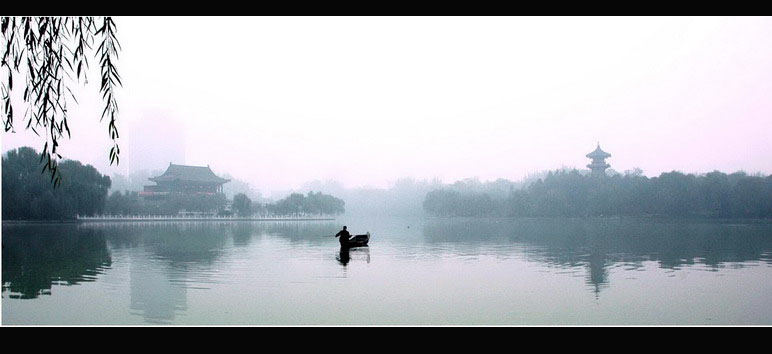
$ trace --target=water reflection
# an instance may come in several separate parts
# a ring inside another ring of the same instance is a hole
[[[251,230],[242,225],[232,224],[228,227],[215,227],[211,225],[191,223],[189,224],[162,224],[138,228],[124,227],[110,233],[116,238],[123,239],[132,236],[141,242],[140,249],[153,260],[149,262],[130,262],[130,293],[132,314],[142,316],[146,323],[159,324],[173,323],[177,315],[187,310],[187,296],[189,283],[204,284],[211,282],[218,272],[217,261],[222,255],[229,235],[233,237],[234,244],[248,244]]]
[[[146,323],[157,324],[169,324],[173,322],[177,314],[183,312],[187,309],[187,288],[181,283],[173,281],[168,272],[158,272],[151,264],[132,262],[130,266],[130,307],[133,315],[141,316]]]
[[[356,259],[363,259],[369,264],[371,260],[370,255],[370,250],[368,245],[363,247],[356,247],[352,248],[348,247],[340,247],[339,251],[336,255],[336,259],[343,267],[347,266],[353,256]]]
[[[534,219],[436,219],[428,222],[423,228],[425,240],[430,243],[450,243],[479,251],[483,247],[490,246],[495,250],[498,245],[522,245],[528,260],[565,268],[585,267],[587,271],[587,285],[596,293],[608,285],[608,268],[621,264],[629,269],[640,268],[645,261],[656,261],[661,268],[671,269],[698,264],[716,270],[729,262],[741,267],[748,262],[757,261],[772,264],[769,252],[772,248],[772,224],[764,222],[736,223],[724,223],[707,220],[654,220],[617,218],[613,219]],[[505,252],[512,248],[504,247]]]
[[[94,281],[96,276],[111,267],[111,259],[103,232],[99,230],[81,230],[71,225],[3,225],[2,248],[2,289],[4,293],[8,290],[10,298],[33,299],[41,295],[50,295],[52,285],[76,285],[80,283]]]
[[[238,223],[232,225],[233,244],[237,247],[247,247],[251,243],[252,237],[255,233],[255,223]]]
[[[350,249],[347,247],[340,247],[340,249],[338,253],[337,259],[340,263],[342,265],[345,267],[349,262],[350,260]]]
[[[509,313],[527,313],[515,306],[531,299],[524,292],[516,302],[504,297],[529,287],[544,304],[555,274],[569,273],[577,278],[558,276],[554,280],[578,285],[577,291],[583,292],[582,283],[597,297],[617,282],[615,290],[629,288],[623,281],[642,273],[626,273],[622,279],[619,271],[665,269],[668,277],[680,269],[719,271],[726,267],[739,268],[772,262],[772,222],[726,223],[711,221],[673,221],[634,219],[362,219],[354,221],[299,223],[124,223],[69,225],[3,225],[3,295],[15,299],[34,299],[46,294],[62,300],[36,303],[29,301],[4,302],[4,321],[23,323],[25,311],[56,312],[58,308],[71,308],[72,296],[79,296],[116,312],[110,320],[162,324],[204,321],[231,307],[240,313],[228,315],[244,323],[275,321],[276,316],[332,316],[323,311],[338,305],[323,299],[333,299],[345,289],[384,294],[383,303],[394,305],[416,293],[447,300],[468,298],[467,290],[483,283],[493,306],[514,306]],[[333,235],[342,223],[368,226],[374,237],[369,247],[341,249]],[[71,285],[97,281],[93,287],[58,297],[55,285]],[[465,308],[438,301],[425,303],[439,313]],[[555,295],[556,301],[580,299],[575,292]],[[744,273],[763,277],[765,269],[749,269]],[[377,252],[377,266],[365,267],[371,261],[370,251]],[[766,298],[755,296],[745,300],[764,302]],[[310,306],[302,312],[292,313],[303,304]],[[116,307],[114,301],[125,298],[125,305]],[[217,317],[223,323],[230,323],[230,317]],[[455,279],[457,273],[469,275],[464,279]],[[311,295],[320,305],[312,308]],[[254,318],[238,317],[248,311]],[[489,269],[501,265],[492,276]],[[691,283],[677,282],[687,288]]]
[[[326,241],[318,236],[330,232],[336,228],[332,223],[223,223],[187,222],[185,223],[111,223],[82,225],[82,229],[93,229],[108,230],[110,245],[116,248],[127,248],[133,251],[142,250],[143,254],[151,258],[152,262],[130,262],[130,293],[132,314],[143,317],[145,323],[158,324],[169,324],[175,322],[176,316],[186,311],[188,291],[191,287],[206,289],[207,285],[222,281],[220,267],[228,266],[219,260],[227,251],[229,239],[235,248],[247,248],[255,237],[265,235],[287,239],[293,242],[313,242],[320,243]]]
[[[337,245],[337,239],[331,236],[335,234],[341,229],[339,223],[329,222],[278,222],[276,223],[258,223],[254,224],[256,233],[269,235],[279,237],[287,240],[293,243],[308,243],[316,245],[329,245],[331,240],[335,241],[334,245]]]

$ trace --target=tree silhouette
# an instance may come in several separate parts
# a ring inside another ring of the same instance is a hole
[[[239,193],[234,196],[233,201],[232,208],[238,215],[243,217],[252,215],[252,207],[250,198],[243,193]]]
[[[2,99],[2,120],[5,131],[15,132],[15,121],[13,101],[14,77],[25,76],[25,83],[22,97],[26,107],[23,119],[26,124],[25,129],[30,129],[45,141],[41,154],[41,162],[46,162],[42,172],[49,171],[55,187],[62,182],[57,162],[63,157],[57,152],[59,141],[65,134],[70,137],[68,122],[68,101],[78,102],[70,87],[73,83],[88,82],[86,72],[89,66],[87,52],[93,52],[101,68],[100,92],[105,104],[100,121],[109,118],[108,132],[113,144],[109,154],[110,163],[118,164],[120,151],[117,141],[119,136],[116,124],[118,105],[114,94],[116,85],[122,85],[115,64],[120,46],[116,36],[116,25],[110,17],[98,19],[91,17],[2,17],[0,24],[2,35],[2,55],[0,59],[0,68],[6,72],[0,88]],[[93,49],[97,37],[102,40],[97,48]]]
[[[297,213],[322,214],[332,215],[335,214],[341,214],[345,212],[345,202],[342,200],[333,196],[324,194],[320,192],[309,192],[307,196],[300,193],[293,193],[287,197],[267,206],[268,211],[276,214],[287,215]]]
[[[440,189],[427,193],[423,205],[425,211],[431,215],[468,217],[474,216],[554,217],[617,216],[717,217],[722,218],[772,218],[772,175],[766,176],[760,175],[750,176],[742,172],[727,174],[717,170],[703,175],[687,174],[676,171],[663,173],[657,177],[649,178],[635,171],[622,175],[600,178],[581,173],[577,170],[565,170],[548,173],[546,177],[517,190],[512,189],[507,197],[491,195],[487,192]]]
[[[102,213],[107,197],[107,192],[112,182],[109,177],[100,173],[92,165],[84,165],[74,160],[63,160],[60,166],[62,173],[68,177],[62,182],[60,187],[55,189],[51,188],[48,178],[39,172],[42,164],[39,159],[39,153],[30,147],[23,147],[9,151],[2,156],[2,220],[16,219],[21,220],[51,220],[72,219],[79,215],[94,215]]]

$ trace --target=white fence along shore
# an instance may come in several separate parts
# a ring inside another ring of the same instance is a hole
[[[324,221],[335,220],[334,216],[318,214],[291,214],[289,215],[254,215],[249,217],[233,216],[216,216],[212,215],[208,216],[192,215],[114,215],[78,216],[75,218],[79,221],[84,222],[126,221],[126,222],[141,221],[237,221]]]

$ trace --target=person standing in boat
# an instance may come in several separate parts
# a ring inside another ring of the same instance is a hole
[[[336,234],[335,237],[339,237],[339,240],[341,247],[348,247],[349,243],[350,234],[347,230],[347,226],[343,226],[343,229]]]

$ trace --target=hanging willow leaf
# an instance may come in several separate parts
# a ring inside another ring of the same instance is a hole
[[[27,121],[26,128],[41,136],[36,128],[43,127],[45,144],[40,160],[47,159],[44,171],[49,171],[55,186],[61,182],[56,162],[63,157],[56,150],[63,135],[71,136],[68,124],[67,105],[68,98],[78,103],[69,86],[70,81],[79,81],[83,76],[84,84],[88,83],[87,72],[89,65],[86,50],[93,50],[91,45],[97,38],[101,42],[93,54],[100,62],[101,84],[99,90],[103,97],[104,109],[99,120],[109,117],[108,132],[113,144],[109,157],[111,164],[119,164],[118,131],[117,125],[118,107],[115,95],[116,85],[123,86],[115,64],[120,47],[116,34],[116,26],[111,17],[96,18],[92,17],[1,17],[0,28],[2,35],[2,50],[0,69],[7,71],[7,81],[2,82],[3,101],[2,116],[5,131],[14,131],[13,101],[11,97],[15,75],[22,75],[26,81],[22,99],[27,108],[23,119]],[[20,64],[26,62],[26,72],[20,71]]]

